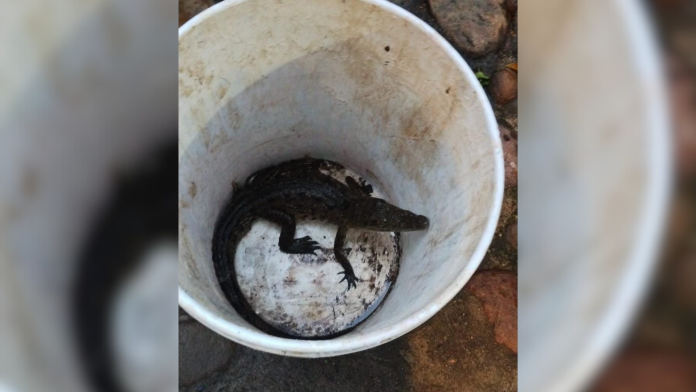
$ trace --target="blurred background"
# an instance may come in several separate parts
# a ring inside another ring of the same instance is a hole
[[[0,391],[163,391],[177,388],[177,192],[177,3],[166,0],[90,0],[0,2],[0,203]]]
[[[656,0],[647,4],[656,25],[667,86],[674,141],[674,168],[675,182],[664,246],[660,255],[660,262],[647,298],[619,351],[603,370],[594,387],[595,391],[696,391],[696,2],[687,0]]]
[[[665,391],[696,391],[696,300],[695,213],[696,69],[696,1],[554,1],[534,0],[520,7],[520,102],[519,106],[520,226],[519,358],[520,390]]]
[[[490,278],[519,281],[519,353],[517,357],[517,333],[498,336],[475,293],[500,291],[496,285],[469,286],[431,322],[385,348],[366,351],[356,366],[349,356],[314,364],[323,381],[385,378],[382,390],[514,390],[519,377],[520,391],[696,391],[696,0],[568,0],[529,0],[517,9],[517,1],[458,0],[454,2],[404,0],[395,2],[436,27],[458,49],[487,86],[505,139],[507,214],[482,269],[505,271]],[[247,375],[264,369],[263,378],[283,377],[295,383],[299,374],[291,361],[238,347],[199,330],[186,314],[177,313],[176,245],[177,27],[215,2],[162,0],[0,0],[0,373],[0,391],[106,391],[251,390],[261,382]],[[459,39],[460,23],[449,14],[473,9],[506,11],[506,32],[495,55],[482,55]],[[180,362],[206,376],[181,387]],[[195,348],[213,347],[227,354],[222,357]],[[205,367],[206,361],[218,361],[217,370]],[[273,387],[291,391],[281,379]],[[339,364],[348,371],[334,376]],[[514,328],[517,318],[504,320]],[[487,339],[468,339],[479,333]],[[519,99],[516,91],[519,62]]]

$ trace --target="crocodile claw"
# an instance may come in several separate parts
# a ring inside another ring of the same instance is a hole
[[[310,236],[305,236],[305,237],[294,239],[291,245],[288,253],[301,254],[312,254],[316,255],[315,251],[321,249],[321,246],[316,241],[312,240]]]
[[[343,281],[347,281],[348,285],[346,291],[350,291],[352,285],[353,288],[357,288],[357,284],[356,282],[360,280],[355,276],[353,272],[349,272],[343,271],[338,273],[339,274],[344,274],[343,279],[338,283],[342,283]]]

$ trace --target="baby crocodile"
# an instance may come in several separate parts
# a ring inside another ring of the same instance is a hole
[[[331,162],[307,158],[287,162],[259,171],[249,177],[243,187],[234,187],[232,198],[219,218],[214,231],[212,252],[215,271],[223,292],[235,309],[244,317],[258,328],[274,335],[279,335],[259,320],[239,289],[233,261],[237,246],[257,219],[264,219],[280,226],[279,248],[282,252],[290,254],[313,254],[321,247],[308,236],[295,239],[296,221],[304,219],[320,220],[339,225],[333,247],[336,260],[343,268],[343,279],[338,282],[347,281],[347,290],[356,286],[358,280],[348,259],[343,252],[343,248],[348,228],[388,232],[397,232],[423,230],[429,227],[429,218],[399,208],[381,199],[370,196],[371,186],[361,185],[351,177],[345,177],[346,185],[321,171],[342,166]]]

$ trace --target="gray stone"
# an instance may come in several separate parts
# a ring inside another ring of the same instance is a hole
[[[199,323],[194,321],[179,324],[179,382],[182,386],[191,384],[204,378],[221,369],[228,364],[231,357],[235,349],[235,345],[230,341],[215,333]]]
[[[505,7],[505,0],[429,0],[430,6],[437,23],[443,28],[448,38],[466,54],[473,57],[484,55],[498,48],[508,29],[507,11]]]
[[[225,370],[180,390],[188,392],[305,392],[325,391],[336,392],[374,392],[409,391],[408,376],[412,373],[409,364],[402,354],[408,347],[404,338],[372,349],[353,354],[334,357],[309,359],[288,357],[261,352],[238,344],[228,366]]]

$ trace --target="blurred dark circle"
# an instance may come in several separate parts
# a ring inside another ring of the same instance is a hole
[[[159,149],[129,172],[117,174],[115,190],[102,214],[98,218],[85,244],[77,268],[72,294],[72,311],[73,329],[81,361],[88,383],[95,392],[120,392],[125,390],[115,375],[115,360],[113,349],[110,345],[111,327],[110,316],[118,289],[143,260],[143,256],[151,246],[163,240],[176,240],[178,215],[177,205],[178,167],[176,143],[171,143]]]

